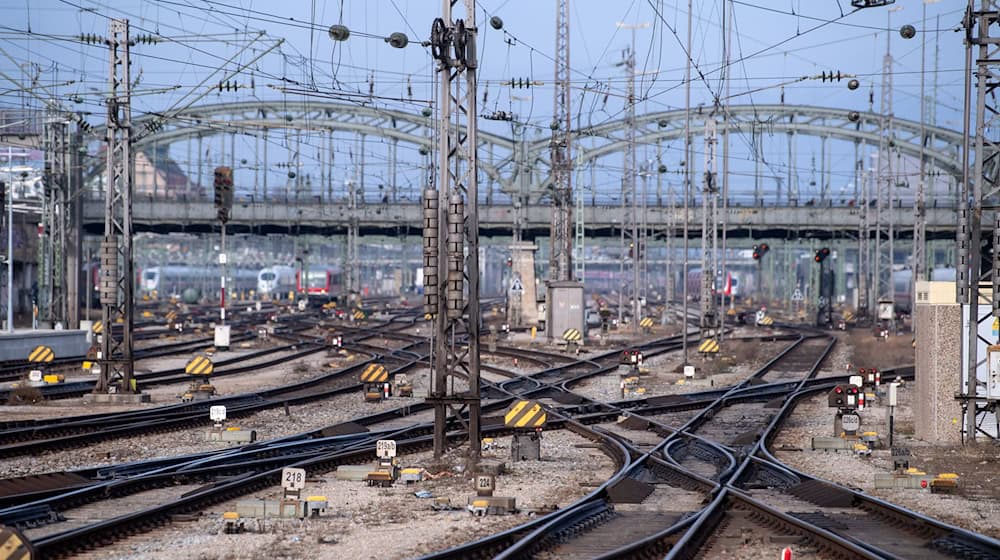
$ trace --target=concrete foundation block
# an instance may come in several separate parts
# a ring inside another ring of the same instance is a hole
[[[256,430],[217,430],[213,429],[205,432],[205,441],[210,442],[241,443],[251,443],[256,441]]]
[[[847,440],[839,437],[825,436],[815,436],[812,440],[812,450],[853,450],[853,446],[858,440]]]
[[[342,465],[337,467],[335,474],[336,480],[357,481],[364,481],[369,472],[373,469],[370,465]]]
[[[467,507],[469,511],[477,515],[500,515],[513,513],[516,509],[516,499],[512,497],[482,496],[469,496]]]
[[[82,396],[84,404],[129,404],[148,403],[152,402],[150,394],[144,393],[135,394],[118,393],[114,394],[90,394]]]
[[[874,476],[875,489],[910,489],[919,490],[928,488],[933,477],[926,475],[900,474],[891,473],[879,473]]]
[[[950,292],[952,299],[951,303],[930,298],[927,304],[918,299],[915,309],[914,324],[917,335],[916,340],[915,382],[916,390],[914,402],[915,434],[917,438],[937,444],[959,444],[961,440],[962,417],[960,403],[953,397],[959,388],[961,365],[961,308],[953,302],[954,291],[953,284]],[[920,284],[939,284],[921,282]]]
[[[29,354],[35,347],[42,345],[50,347],[57,358],[74,357],[78,356],[82,358],[90,347],[88,340],[89,331],[79,330],[18,330],[12,333],[0,333],[0,360],[8,361],[15,360],[26,360]]]

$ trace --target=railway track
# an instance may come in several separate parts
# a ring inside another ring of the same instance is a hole
[[[570,429],[586,436],[616,461],[617,472],[610,480],[571,506],[523,525],[426,558],[521,557],[556,558],[712,557],[726,539],[745,530],[774,535],[773,541],[802,543],[821,554],[847,558],[997,557],[999,543],[837,487],[782,466],[768,452],[766,446],[797,399],[845,381],[844,377],[813,378],[832,342],[806,335],[739,385],[696,393],[602,404],[572,393],[573,382],[618,368],[609,354],[578,360],[541,352],[519,354],[521,360],[532,360],[543,369],[529,376],[516,376],[483,392],[493,398],[487,406],[502,409],[513,395],[543,398],[553,407],[553,429]],[[131,468],[147,473],[115,488],[114,493],[181,481],[205,483],[205,490],[164,505],[86,527],[40,538],[35,544],[48,554],[60,555],[163,522],[171,514],[191,511],[274,484],[281,466],[303,466],[318,473],[336,464],[371,460],[373,439],[388,436],[378,424],[402,417],[402,412],[390,410],[346,423],[367,427],[368,432],[338,433],[358,427],[335,427],[242,449],[239,459],[209,454]],[[418,450],[429,446],[427,423],[397,424],[390,427],[402,450]],[[657,415],[699,411],[679,427],[656,421]],[[845,502],[853,504],[851,514],[863,520],[852,526],[836,516]],[[834,496],[838,504],[827,511],[815,510],[820,495]],[[424,352],[414,345],[385,354],[415,358]],[[735,423],[757,427],[735,436],[726,426]],[[670,350],[669,340],[651,343],[647,351]],[[627,429],[613,421],[623,414],[629,416]],[[504,429],[487,425],[487,435],[503,434]],[[814,506],[811,516],[799,510],[805,503]],[[218,483],[219,476],[236,476],[238,480]],[[888,536],[867,538],[865,530]],[[498,348],[498,353],[517,353],[517,349]],[[750,410],[768,411],[748,416]]]

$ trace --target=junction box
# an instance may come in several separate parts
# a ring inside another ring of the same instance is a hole
[[[512,461],[535,461],[540,460],[540,449],[541,433],[536,431],[526,432],[523,431],[514,433],[511,444],[511,453]]]

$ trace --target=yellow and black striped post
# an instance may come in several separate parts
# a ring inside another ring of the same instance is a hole
[[[103,333],[103,328],[104,326],[102,321],[95,321],[93,324],[91,329],[94,334],[99,334]]]
[[[388,381],[388,371],[382,364],[370,363],[362,372],[360,378],[362,383],[383,383]]]
[[[563,340],[567,343],[567,348],[570,348],[575,345],[581,345],[583,337],[582,332],[574,328],[570,328],[565,330],[562,336]]]
[[[720,346],[717,340],[713,338],[710,338],[703,341],[699,346],[698,351],[703,354],[708,355],[714,355],[719,353]]]
[[[185,372],[191,375],[210,376],[214,371],[214,365],[208,357],[199,355],[191,359],[187,364],[185,368]]]
[[[54,359],[54,352],[50,347],[42,345],[38,345],[28,354],[28,361],[31,363],[51,363]]]
[[[354,320],[359,321],[364,320],[366,316],[364,312],[365,311],[363,311],[359,309],[354,311],[352,317],[353,315]]]
[[[639,325],[644,331],[648,333],[652,327],[653,327],[654,323],[653,319],[649,317],[646,317],[641,320]]]
[[[32,560],[34,557],[34,552],[29,540],[24,537],[17,529],[5,526],[0,526],[0,560]]]
[[[510,428],[523,429],[538,429],[545,426],[547,419],[547,414],[544,409],[537,401],[531,400],[522,400],[515,403],[508,411],[505,415],[505,425]]]
[[[168,326],[175,324],[177,320],[177,312],[173,310],[167,312],[165,316],[166,322]]]
[[[773,318],[769,316],[765,316],[760,320],[759,325],[764,326],[771,326],[775,323],[774,322]]]

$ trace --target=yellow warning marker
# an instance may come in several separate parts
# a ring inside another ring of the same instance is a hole
[[[50,347],[42,345],[38,345],[28,354],[28,361],[32,363],[51,363],[54,358],[54,352]]]
[[[147,310],[146,310],[142,312],[141,316],[144,318],[151,318],[153,317],[153,313],[151,311]]]
[[[99,334],[103,332],[103,322],[101,321],[95,321],[92,326],[92,332],[96,334]]]
[[[699,346],[698,352],[706,354],[713,353],[719,353],[720,346],[717,340],[711,338],[703,341]]]
[[[572,328],[568,328],[563,334],[563,339],[568,343],[579,343],[582,339],[582,333],[578,329]]]
[[[176,322],[177,318],[177,312],[172,310],[166,313],[165,317],[166,321],[168,324],[172,324]]]
[[[361,320],[365,319],[365,312],[359,309],[354,311],[353,316],[354,320]]]
[[[191,359],[187,364],[185,368],[185,373],[193,375],[211,375],[214,371],[214,365],[208,357],[199,355]]]
[[[774,322],[773,318],[769,316],[765,316],[757,323],[761,326],[772,326]]]
[[[94,362],[92,361],[86,360],[82,362],[82,369],[89,372],[92,368],[94,364]]]
[[[433,318],[432,314],[428,313],[425,313],[424,318],[425,320],[429,321]]]
[[[34,550],[31,545],[29,540],[24,537],[17,529],[5,526],[0,526],[0,560],[30,560],[34,558]]]
[[[648,329],[652,328],[654,323],[653,319],[649,317],[645,317],[639,323],[640,327],[645,328],[643,329]]]
[[[388,370],[381,364],[372,363],[367,365],[365,369],[362,372],[360,378],[363,383],[382,383],[388,381]]]
[[[537,328],[536,326],[532,326],[531,329],[531,339],[535,339],[537,334]]]
[[[547,420],[547,414],[540,404],[533,400],[522,400],[515,403],[508,411],[505,415],[505,426],[513,428],[540,428],[544,426]]]
[[[736,316],[737,313],[736,312],[735,308],[728,308],[726,312],[727,316]]]
[[[233,511],[223,512],[223,519],[228,520],[236,520],[240,519],[240,517],[239,513]]]
[[[847,322],[854,320],[854,313],[850,310],[845,310],[842,315],[844,321]]]

